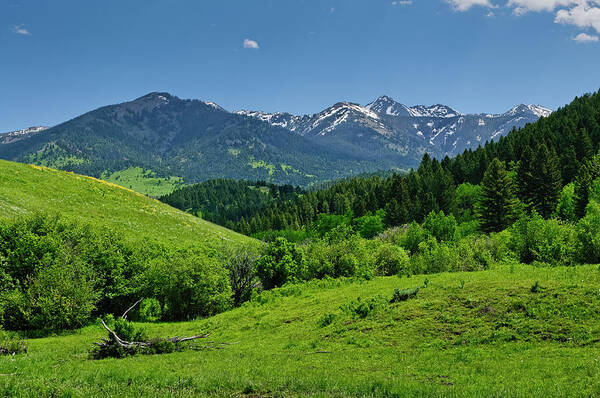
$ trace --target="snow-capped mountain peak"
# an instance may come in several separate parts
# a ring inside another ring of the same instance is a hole
[[[430,106],[418,105],[410,107],[396,101],[391,98],[391,97],[384,95],[364,107],[375,112],[379,115],[421,117],[434,117],[449,118],[463,115],[456,110],[448,106],[439,104]]]
[[[300,116],[295,116],[288,113],[269,113],[253,111],[238,111],[237,114],[259,119],[272,125],[282,127],[294,133],[318,139],[323,136],[327,136],[329,140],[347,140],[346,144],[353,145],[371,145],[375,142],[383,143],[383,151],[404,153],[412,147],[438,156],[453,155],[484,142],[497,139],[511,131],[514,127],[519,128],[551,113],[550,109],[537,105],[518,105],[504,114],[463,114],[450,106],[438,104],[430,106],[418,105],[410,107],[396,101],[388,96],[382,96],[364,106],[349,102],[340,102],[316,114]]]
[[[0,134],[0,144],[7,144],[19,141],[23,139],[27,138],[42,132],[48,129],[48,127],[40,126],[34,126],[36,127],[31,127],[2,134]]]
[[[519,114],[527,113],[531,113],[538,117],[546,117],[550,115],[553,111],[540,105],[531,105],[521,104],[514,107],[504,115],[509,115],[513,116]]]

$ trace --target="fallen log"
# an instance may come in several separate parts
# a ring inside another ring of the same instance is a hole
[[[100,320],[103,326],[113,338],[113,341],[122,347],[127,349],[136,348],[144,348],[150,346],[150,342],[131,342],[121,339],[114,331],[109,328],[103,320]],[[209,334],[205,334],[203,335],[199,335],[188,337],[181,338],[177,336],[166,339],[175,344],[205,338],[209,336]],[[105,346],[111,343],[111,340],[103,338],[101,342],[94,343],[101,347]]]

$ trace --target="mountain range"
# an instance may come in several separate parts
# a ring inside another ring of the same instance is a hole
[[[181,177],[186,184],[216,178],[241,178],[307,186],[318,182],[379,170],[404,170],[416,166],[425,153],[438,157],[451,156],[508,133],[513,127],[519,128],[551,113],[549,109],[536,105],[519,105],[502,114],[465,115],[446,105],[408,107],[384,95],[365,106],[343,101],[313,115],[294,115],[287,113],[268,113],[257,111],[227,111],[215,103],[196,100],[184,100],[167,93],[154,92],[129,102],[102,107],[50,128],[36,127],[0,135],[0,158],[48,166],[103,178],[133,168],[141,168],[152,172],[143,174],[154,178]]]

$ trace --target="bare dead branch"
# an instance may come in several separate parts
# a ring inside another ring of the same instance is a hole
[[[127,315],[129,311],[130,311],[134,308],[141,302],[142,302],[144,298],[142,298],[137,301],[130,307],[125,311],[121,317],[124,319],[127,319]]]

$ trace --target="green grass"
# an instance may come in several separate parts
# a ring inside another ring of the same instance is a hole
[[[101,178],[105,180],[133,190],[140,193],[153,197],[160,197],[168,194],[182,185],[183,181],[180,177],[174,177],[164,178],[158,177],[150,170],[145,170],[139,167],[132,167],[127,169],[119,171],[109,174],[106,172],[102,174]]]
[[[189,350],[172,354],[97,361],[86,359],[92,342],[105,334],[99,326],[91,326],[71,335],[29,340],[29,354],[0,358],[0,394],[15,396],[314,396],[390,396],[517,397],[596,396],[600,395],[600,271],[597,266],[542,268],[514,265],[481,272],[442,274],[407,278],[389,277],[365,281],[318,281],[268,292],[246,306],[207,319],[184,323],[146,325],[150,335],[172,336],[211,332],[211,341],[229,343],[222,349]],[[429,283],[414,298],[395,304],[387,303],[395,288],[408,289],[424,285],[427,278]],[[363,318],[341,309],[359,298],[375,303],[374,309]],[[540,288],[536,294],[530,290],[537,281]]]
[[[88,223],[112,228],[127,240],[133,242],[156,241],[179,247],[186,247],[192,244],[203,244],[213,247],[217,247],[223,244],[251,241],[247,237],[180,211],[151,198],[114,184],[89,177],[43,167],[4,161],[0,160],[0,218],[12,219],[21,215],[41,211],[53,212]]]

